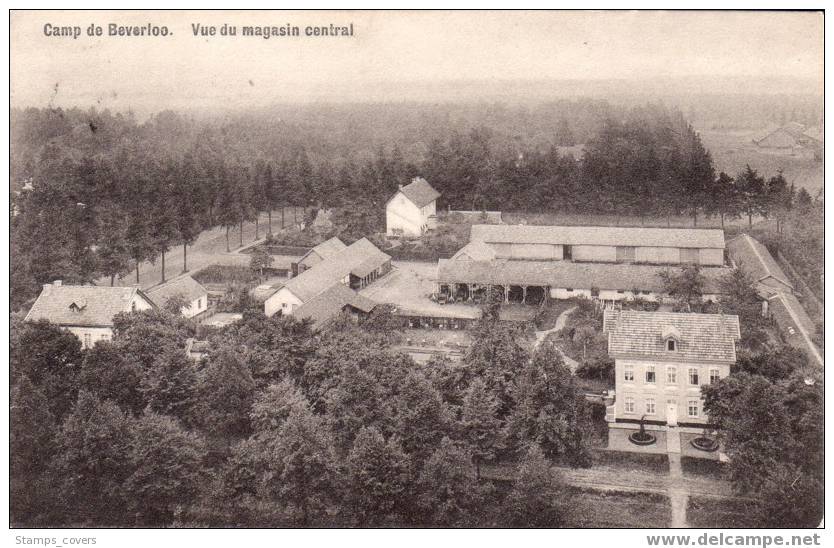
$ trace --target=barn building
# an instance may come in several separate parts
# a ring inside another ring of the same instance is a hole
[[[664,297],[661,273],[668,271],[668,267],[649,265],[578,263],[565,261],[515,261],[503,259],[487,261],[452,259],[438,261],[437,284],[438,294],[453,298],[457,301],[481,300],[489,290],[496,292],[507,303],[539,304],[545,299],[568,299],[578,297],[591,298],[609,302],[639,298],[649,301],[661,301]],[[720,290],[719,279],[728,272],[728,268],[711,268],[700,271],[706,279],[704,301],[717,301]]]
[[[615,361],[615,401],[608,409],[607,420],[619,426],[637,428],[642,419],[647,424],[662,427],[679,427],[700,433],[709,421],[703,410],[701,387],[715,382],[729,375],[731,366],[736,360],[736,343],[740,337],[739,318],[735,315],[605,310],[603,330],[608,334],[608,353]]]
[[[407,237],[419,237],[429,228],[436,214],[436,201],[441,195],[424,178],[414,178],[411,183],[405,186],[401,185],[396,193],[386,204],[386,235],[394,237],[398,236]]]
[[[59,280],[51,284],[44,284],[41,293],[26,316],[25,321],[46,320],[71,332],[80,339],[84,348],[91,348],[96,342],[112,340],[113,331],[113,317],[122,312],[131,312],[157,308],[152,300],[139,289],[134,287],[76,286],[65,285]]]
[[[472,225],[469,242],[482,242],[493,248],[496,258],[515,260],[590,262],[603,263],[627,263],[664,265],[693,264],[704,266],[722,266],[724,262],[724,235],[721,229],[696,229],[625,227],[507,225]]]
[[[291,279],[264,301],[264,310],[266,315],[271,316],[279,312],[286,315],[292,314],[298,309],[340,283],[354,292],[366,287],[391,270],[391,257],[380,250],[367,239],[363,238],[303,271],[297,276]]]
[[[292,275],[296,276],[304,271],[321,262],[337,254],[347,247],[338,237],[334,237],[314,247],[300,258],[297,263],[292,263]]]

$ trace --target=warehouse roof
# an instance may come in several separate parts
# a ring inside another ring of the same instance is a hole
[[[320,324],[330,319],[341,312],[345,306],[350,306],[364,312],[370,312],[376,306],[376,302],[360,294],[341,284],[336,284],[330,288],[293,311],[292,315],[300,318],[309,319]]]
[[[72,326],[111,327],[113,323],[113,317],[120,312],[129,312],[134,297],[138,296],[154,306],[153,302],[139,288],[129,287],[81,286],[63,285],[58,282],[54,284],[46,284],[25,319],[33,321],[46,320],[58,325]]]
[[[557,288],[617,290],[633,290],[659,292],[663,290],[663,284],[659,275],[663,272],[677,270],[662,266],[626,264],[578,263],[564,261],[516,261],[508,260],[476,261],[441,259],[438,263],[438,274],[437,278],[439,283],[474,283],[486,285],[537,285]],[[719,279],[729,271],[725,267],[700,268],[705,280],[705,294],[716,294],[720,292]]]
[[[465,260],[486,261],[495,259],[496,255],[494,249],[484,242],[478,241],[474,241],[469,243],[458,251],[452,258],[454,260]]]
[[[727,245],[730,256],[737,267],[741,268],[753,277],[755,281],[759,283],[776,282],[787,289],[792,290],[793,286],[789,279],[765,246],[747,234],[742,234],[728,241]]]
[[[368,269],[372,270],[380,266],[390,259],[390,256],[380,250],[366,238],[362,238],[329,258],[313,266],[287,282],[284,286],[300,299],[305,302],[325,291],[353,272],[363,272]]]
[[[738,316],[732,315],[614,310],[606,310],[604,314],[604,329],[609,335],[608,352],[613,357],[636,357],[691,361],[704,361],[734,363],[736,358],[735,341],[741,337]],[[675,330],[678,337],[675,351],[667,350],[664,330],[668,335],[669,330]]]
[[[540,244],[654,247],[693,248],[708,248],[723,249],[725,245],[723,231],[719,229],[701,229],[583,226],[498,225],[472,225],[470,235],[470,241],[481,241],[489,243],[517,243]]]
[[[307,257],[312,254],[316,254],[323,260],[332,257],[347,247],[338,237],[334,237],[317,245],[311,249],[300,258],[298,262],[302,262]]]

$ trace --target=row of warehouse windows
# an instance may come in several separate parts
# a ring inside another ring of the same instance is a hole
[[[666,384],[677,384],[677,366],[666,366]],[[645,381],[648,385],[656,383],[656,366],[650,365],[646,367],[645,376]],[[688,368],[688,380],[690,385],[700,385],[699,368]],[[635,378],[634,370],[634,366],[628,365],[624,369],[624,381],[629,382],[633,382]],[[720,379],[720,370],[712,367],[709,371],[709,383],[712,384]]]

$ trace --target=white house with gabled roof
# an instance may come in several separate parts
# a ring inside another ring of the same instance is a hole
[[[82,286],[63,285],[60,279],[51,284],[44,284],[41,293],[26,316],[25,321],[46,320],[71,332],[80,339],[84,348],[90,348],[97,342],[111,340],[113,332],[113,317],[122,312],[132,312],[156,308],[155,304],[139,289],[134,287]]]
[[[429,227],[430,221],[436,214],[436,201],[441,195],[424,178],[414,178],[411,183],[405,186],[401,185],[396,193],[386,204],[386,235],[391,236],[420,237]]]

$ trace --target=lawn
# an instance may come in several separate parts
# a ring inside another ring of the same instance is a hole
[[[756,502],[733,499],[724,499],[709,497],[698,497],[694,496],[689,498],[686,514],[687,523],[694,528],[746,528],[759,527],[763,524],[757,522],[753,515],[756,508]]]
[[[600,491],[582,488],[573,488],[574,493],[568,520],[568,527],[585,528],[668,528],[671,520],[671,504],[667,496],[661,494],[608,491]]]

